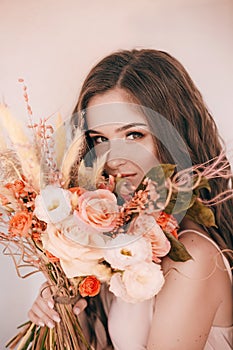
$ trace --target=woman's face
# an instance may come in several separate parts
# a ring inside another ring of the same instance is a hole
[[[155,145],[145,117],[139,109],[139,106],[132,103],[124,90],[118,89],[113,89],[103,94],[95,96],[90,101],[86,113],[86,118],[88,130],[87,132],[94,145],[96,155],[99,156],[107,152],[107,160],[105,166],[105,170],[109,175],[120,176],[130,181],[133,186],[138,186],[145,174],[154,166],[158,163],[156,155]]]

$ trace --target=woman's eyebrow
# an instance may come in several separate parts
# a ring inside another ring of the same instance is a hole
[[[144,123],[129,123],[131,124],[127,124],[116,129],[116,132],[119,132],[130,129],[131,128],[137,126],[145,126],[143,127],[148,126]],[[90,129],[86,131],[86,134],[101,134],[101,131]]]
[[[87,130],[85,132],[86,135],[93,134],[101,134],[101,132],[91,129]]]
[[[136,126],[148,126],[144,123],[129,123],[131,124],[127,124],[121,127],[120,127],[117,129],[115,130],[118,132],[126,130]]]

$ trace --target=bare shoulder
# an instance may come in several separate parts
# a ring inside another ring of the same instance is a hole
[[[220,252],[214,244],[207,238],[198,234],[194,231],[189,231],[182,234],[179,240],[183,243],[189,253],[192,257],[192,259],[185,262],[177,262],[173,261],[167,257],[163,260],[163,269],[165,274],[172,270],[180,271],[180,273],[194,278],[196,277],[199,278],[219,278],[226,275],[226,271],[222,256]]]
[[[212,325],[226,326],[231,324],[232,320],[231,311],[231,289],[229,276],[224,269],[225,268],[220,251],[217,248],[212,242],[193,231],[189,231],[181,235],[180,240],[193,258],[185,262],[176,262],[167,257],[163,258],[162,266],[165,277],[165,282],[163,287],[156,297],[155,302],[155,307],[148,344],[148,349],[152,350],[157,349],[177,349],[181,350],[192,349],[203,349]]]

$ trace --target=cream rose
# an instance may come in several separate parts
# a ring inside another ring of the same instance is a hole
[[[118,297],[127,302],[132,302],[136,301],[129,297],[127,293],[126,288],[122,280],[122,273],[117,272],[112,275],[109,285],[109,290],[117,297]]]
[[[65,273],[68,278],[72,278],[78,276],[83,276],[92,275],[94,270],[99,263],[99,259],[103,259],[103,251],[99,248],[89,248],[79,244],[68,238],[53,224],[48,224],[46,233],[43,234],[42,237],[43,248],[51,253],[55,256],[59,258],[62,267]]]
[[[67,190],[51,185],[49,185],[42,189],[40,194],[36,197],[35,202],[35,207],[34,214],[38,219],[46,222],[47,223],[55,223],[59,222],[64,219],[70,214],[71,210],[71,193]]]
[[[152,262],[150,263],[144,262],[139,263],[139,264],[132,266],[126,270],[123,274],[122,279],[124,284],[126,288],[127,294],[132,298],[138,301],[142,301],[151,298],[157,294],[158,294],[164,283],[164,276],[160,265]]]
[[[74,213],[78,217],[96,229],[102,232],[106,232],[110,231],[114,228],[119,214],[119,210],[116,198],[114,194],[107,190],[103,189],[99,189],[94,191],[88,191],[83,194],[79,197],[78,208]]]
[[[61,222],[59,224],[60,231],[63,232],[64,236],[69,239],[82,245],[90,247],[100,248],[104,248],[105,246],[105,242],[108,238],[99,231],[92,227],[75,215],[70,215],[70,216]]]
[[[120,272],[113,275],[110,281],[110,289],[116,296],[121,298],[127,302],[135,303],[144,301],[153,297],[160,291],[164,283],[164,277],[160,265],[153,263],[141,262],[130,267],[123,272],[121,276]]]

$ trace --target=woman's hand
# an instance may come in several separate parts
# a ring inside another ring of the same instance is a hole
[[[28,313],[29,319],[34,323],[42,327],[46,325],[50,328],[52,328],[55,326],[55,322],[60,322],[60,317],[58,313],[54,309],[54,302],[48,282],[46,282],[41,285],[40,291],[36,299]],[[73,310],[76,315],[78,315],[86,308],[87,304],[86,299],[81,299],[74,305]]]

